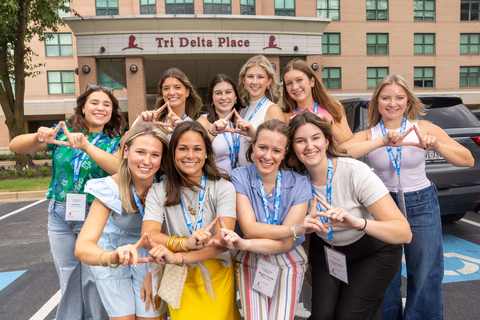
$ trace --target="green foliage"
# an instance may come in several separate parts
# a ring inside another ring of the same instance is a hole
[[[5,168],[2,164],[0,167],[0,171],[4,171],[5,169]]]
[[[3,171],[2,174],[4,178],[8,178],[9,176],[9,172],[7,171]]]
[[[18,178],[19,177],[22,175],[22,171],[20,170],[15,170],[15,174]]]
[[[43,166],[39,168],[39,172],[43,175],[41,176],[47,176],[49,171],[49,168],[47,166]]]
[[[42,177],[44,178],[22,179],[10,180],[0,181],[0,192],[17,192],[21,191],[42,190],[47,190],[50,182],[50,177]]]
[[[15,168],[11,168],[9,172],[10,176],[15,176],[17,174],[17,170]]]
[[[32,169],[26,169],[24,172],[26,176],[33,178],[35,176],[36,172],[35,168],[30,168]]]

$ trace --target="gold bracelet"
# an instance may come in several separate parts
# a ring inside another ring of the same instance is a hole
[[[184,239],[188,239],[188,237],[186,236],[182,236],[179,241],[180,244],[184,252],[189,252],[192,250],[187,250],[185,246],[182,241]]]
[[[167,249],[173,252],[174,252],[173,246],[174,242],[177,238],[180,238],[177,236],[172,236],[168,239],[167,244]]]
[[[109,250],[106,249],[104,250],[99,254],[98,258],[98,262],[99,266],[104,267],[108,267],[108,265],[103,265],[102,262],[103,255]]]
[[[107,263],[110,268],[114,269],[119,267],[120,266],[119,262],[118,264],[114,266],[111,262],[111,255],[115,252],[111,252],[107,257]]]
[[[177,236],[173,242],[172,246],[173,250],[172,252],[176,253],[177,251],[178,253],[177,248],[179,244],[181,239],[178,237]],[[178,238],[178,241],[176,245],[175,244],[175,240],[177,240]]]

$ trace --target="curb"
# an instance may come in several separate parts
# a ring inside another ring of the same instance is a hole
[[[19,201],[38,200],[45,199],[47,190],[39,190],[38,191],[34,191],[12,192],[0,192],[0,202]]]

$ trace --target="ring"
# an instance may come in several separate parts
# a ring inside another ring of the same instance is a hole
[[[127,254],[129,253],[128,250],[125,250],[124,253]]]
[[[206,234],[205,230],[203,233],[204,234]]]

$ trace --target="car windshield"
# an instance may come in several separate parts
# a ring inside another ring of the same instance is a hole
[[[423,120],[427,120],[435,124],[444,129],[454,128],[475,127],[479,127],[480,123],[477,119],[471,112],[469,109],[461,105],[455,105],[457,106],[434,108],[428,108],[425,116],[418,117]]]

